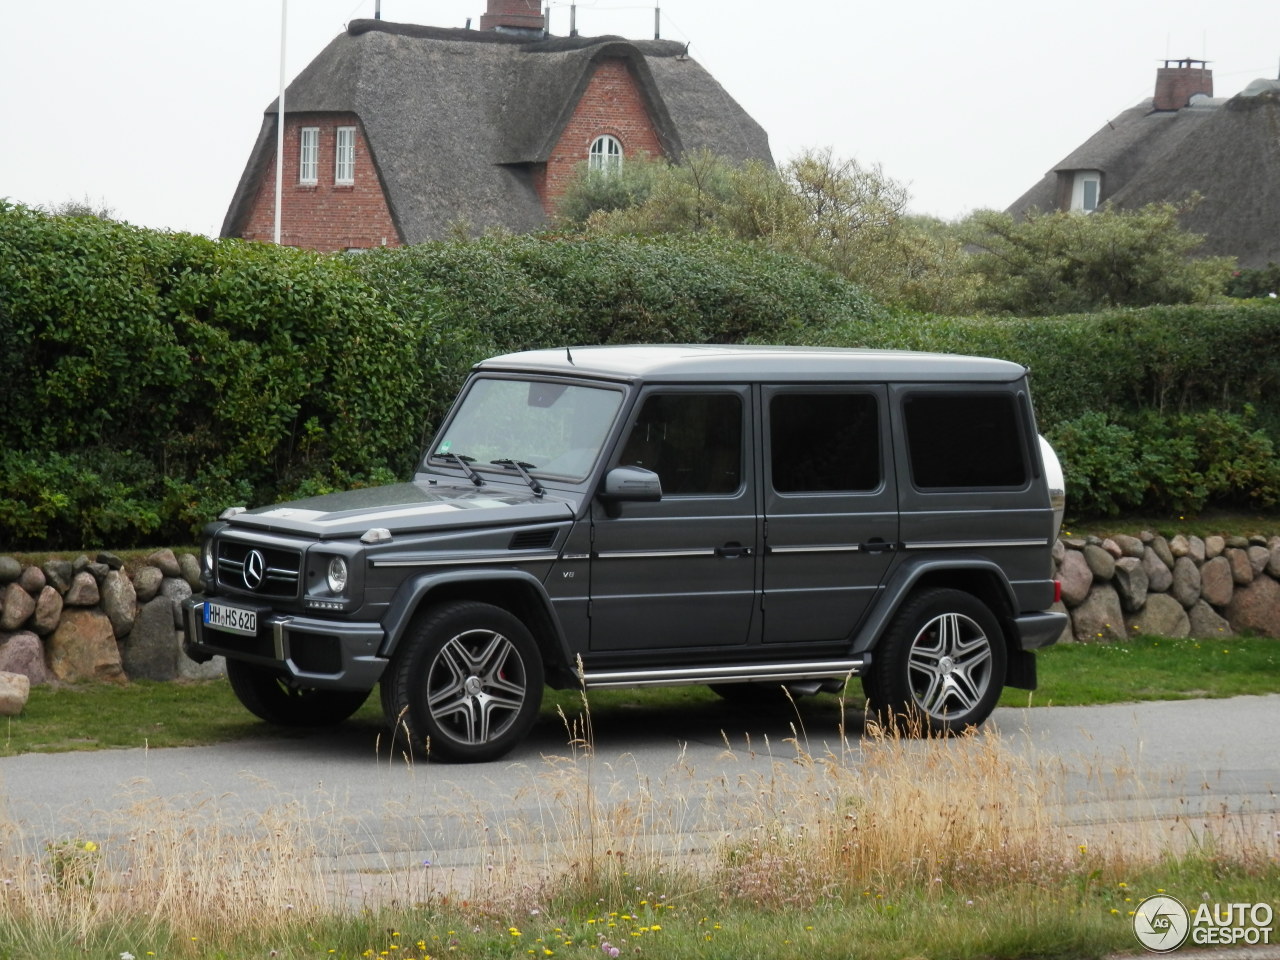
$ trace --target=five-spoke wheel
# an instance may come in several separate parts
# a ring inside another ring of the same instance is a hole
[[[526,735],[536,716],[543,692],[543,668],[536,644],[524,623],[505,610],[485,603],[463,601],[444,604],[427,611],[409,630],[382,680],[382,703],[388,722],[416,753],[457,761],[482,761],[500,758]]]
[[[863,678],[869,713],[883,722],[922,733],[948,733],[980,724],[990,714],[1003,689],[1007,657],[1002,631],[989,609],[973,595],[955,589],[920,590],[905,602],[874,652],[871,668]]]

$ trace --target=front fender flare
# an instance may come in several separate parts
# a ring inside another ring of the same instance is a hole
[[[534,575],[522,570],[498,570],[490,568],[481,570],[458,570],[424,574],[410,578],[401,584],[381,621],[385,637],[379,656],[389,658],[394,655],[401,639],[411,620],[424,603],[431,603],[431,594],[446,592],[452,597],[461,593],[472,599],[486,600],[478,588],[489,586],[514,587],[531,600],[543,622],[539,624],[526,624],[537,637],[542,632],[544,655],[551,654],[562,664],[569,662],[568,647],[562,626],[542,583]]]

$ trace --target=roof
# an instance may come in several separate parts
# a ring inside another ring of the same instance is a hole
[[[1011,214],[1024,215],[1033,206],[1041,210],[1057,209],[1058,173],[1093,169],[1103,172],[1103,200],[1123,209],[1134,209],[1155,201],[1179,202],[1198,192],[1202,202],[1182,217],[1183,227],[1206,236],[1200,254],[1236,256],[1243,267],[1260,267],[1280,260],[1280,150],[1276,146],[1276,131],[1280,129],[1280,80],[1257,80],[1231,99],[1195,97],[1190,105],[1177,111],[1154,111],[1150,98],[1121,113],[1060,162],[1008,209]]]
[[[1008,361],[948,354],[864,349],[695,344],[691,345],[634,345],[580,346],[529,351],[496,357],[477,364],[475,370],[528,372],[593,377],[623,381],[716,382],[949,382],[956,381],[1009,383],[1026,375],[1025,367]]]
[[[766,133],[687,52],[684,44],[660,40],[634,41],[616,37],[531,39],[493,31],[439,28],[374,20],[354,20],[287,87],[285,99],[287,113],[340,112],[358,115],[396,223],[406,244],[446,236],[452,223],[464,221],[477,230],[498,226],[521,232],[539,228],[546,217],[533,183],[532,166],[547,160],[599,60],[621,57],[627,64],[646,101],[660,140],[672,158],[703,147],[738,162],[753,158],[772,162]],[[223,226],[223,236],[239,235],[249,214],[257,186],[274,153],[277,102],[267,106],[262,127]]]

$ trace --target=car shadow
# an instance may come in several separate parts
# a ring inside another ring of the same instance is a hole
[[[857,740],[865,734],[865,714],[834,695],[816,695],[778,702],[752,703],[716,699],[675,705],[623,701],[591,706],[589,717],[581,708],[561,710],[561,716],[544,710],[523,742],[499,762],[531,761],[550,756],[574,756],[590,744],[597,753],[613,755],[685,744],[720,745],[732,750],[776,750],[791,756],[797,749],[815,756],[838,749],[842,739]],[[403,751],[403,744],[396,746],[380,719],[372,713],[364,713],[338,726],[306,730],[273,728],[271,739],[337,757],[386,755]]]

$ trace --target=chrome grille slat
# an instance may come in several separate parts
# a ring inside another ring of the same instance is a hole
[[[301,576],[302,555],[300,551],[242,543],[235,541],[226,540],[218,542],[216,559],[219,579],[224,586],[259,596],[267,596],[279,598],[293,598],[298,595]],[[254,586],[249,586],[246,567],[250,555],[255,549],[261,554],[261,582]]]

